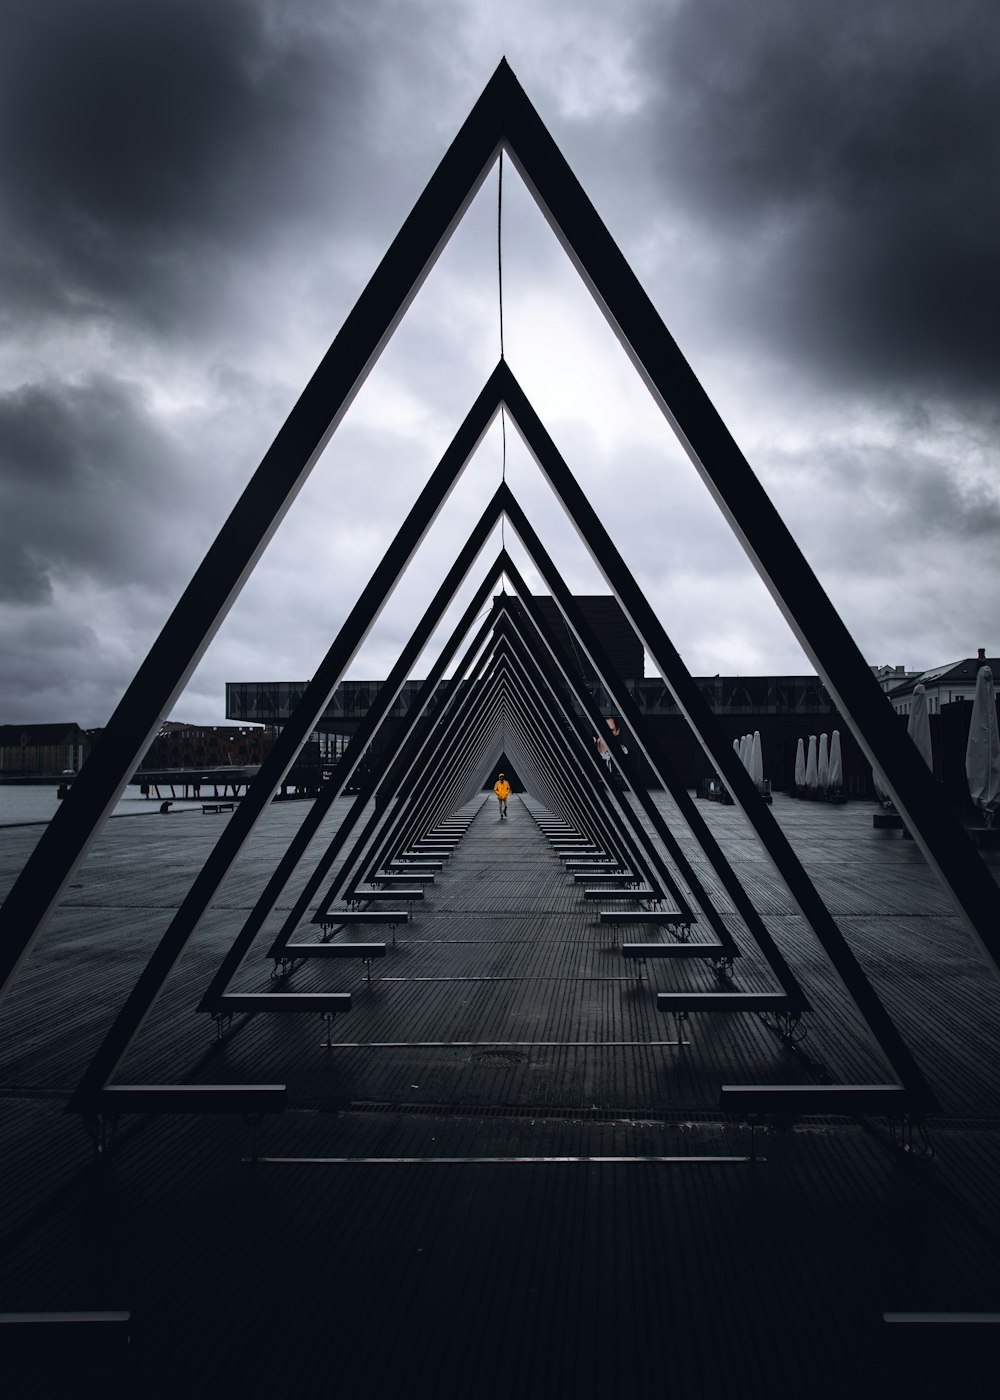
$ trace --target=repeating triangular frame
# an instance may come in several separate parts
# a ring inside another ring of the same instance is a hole
[[[103,1096],[121,1107],[140,1100],[143,1086],[110,1086],[110,1079],[142,1024],[170,970],[197,926],[213,895],[324,708],[349,661],[348,652],[367,631],[502,403],[619,600],[645,623],[641,638],[676,696],[686,698],[691,726],[713,759],[823,947],[915,1105],[925,1109],[935,1102],[926,1081],[803,868],[755,789],[693,681],[507,365],[503,361],[494,370],[362,596],[367,602],[368,615],[354,610],[324,658],[247,795],[225,829],[81,1081],[71,1106],[91,1109]],[[478,552],[487,515],[503,505],[533,542],[541,546],[507,488],[501,486],[464,552]],[[240,1100],[238,1086],[215,1086],[220,1104],[228,1097],[236,1108]],[[301,1009],[322,1010],[322,995],[302,995]],[[585,647],[583,619],[566,619]],[[345,1002],[348,994],[326,994],[328,1007]],[[591,636],[589,650],[595,663],[599,649]],[[448,574],[457,589],[457,565]],[[256,998],[259,1010],[268,994]],[[629,858],[638,859],[633,845]]]
[[[405,831],[405,824],[409,821],[412,828],[412,818],[423,803],[423,793],[432,775],[437,773],[438,757],[432,753],[423,760],[423,771],[416,774],[415,781],[409,774],[404,781],[412,792],[407,808],[399,814],[392,829],[384,833],[376,852],[362,862],[373,870],[381,868],[400,846],[410,844],[416,835],[415,829]],[[636,823],[632,813],[624,813],[624,820],[632,828],[630,836],[617,818],[613,823],[633,860],[642,870],[657,898],[662,896],[661,883],[665,885],[675,899],[685,900],[669,869],[649,842],[648,836]],[[351,878],[351,866],[362,859],[357,844],[353,856],[349,856],[334,885],[331,894],[344,890],[347,897],[354,895],[357,879]],[[463,754],[464,735],[454,734],[449,737],[450,750],[457,757]],[[614,830],[605,828],[604,840],[614,841]],[[636,848],[636,842],[647,849],[647,859],[643,858]],[[510,576],[515,567],[509,560],[504,570]],[[466,756],[463,767],[471,771],[471,762]],[[482,772],[474,774],[481,783]],[[489,760],[494,763],[499,750]]]
[[[183,687],[375,360],[503,147],[509,154],[726,516],[870,759],[877,764],[921,849],[950,892],[964,920],[993,963],[1000,967],[1000,938],[993,917],[995,886],[958,824],[940,806],[930,777],[913,757],[872,674],[788,532],[506,63],[502,61],[178,604],[111,720],[101,744],[31,856],[0,911],[0,990],[6,987],[132,773],[135,763]],[[659,626],[641,595],[625,597],[609,578],[639,636],[663,670],[663,662],[648,640]],[[729,751],[712,759],[745,810],[745,787]],[[406,559],[420,540],[406,522],[393,546]],[[380,606],[365,592],[351,616],[355,624],[367,614],[369,628]],[[664,674],[696,733],[690,695]]]

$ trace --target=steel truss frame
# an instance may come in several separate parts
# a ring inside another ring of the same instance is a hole
[[[9,985],[153,736],[184,686],[362,383],[503,148],[507,152],[804,648],[866,755],[879,769],[917,844],[952,896],[965,923],[995,968],[1000,968],[1000,934],[995,921],[995,884],[957,822],[941,807],[931,777],[919,763],[852,638],[506,62],[500,64],[202,562],[107,726],[101,744],[53,819],[0,909],[0,992]],[[554,464],[563,499],[637,632],[713,761],[774,859],[763,804],[758,804],[728,745],[718,753],[703,701],[575,482]],[[315,677],[267,766],[267,782],[287,772],[315,704],[334,675],[342,674],[388,597],[387,575],[398,578],[434,515],[425,519],[430,482],[417,512],[407,519],[352,613],[322,677]],[[71,1107],[102,1091],[155,997],[172,960],[157,949],[126,1003],[131,1030],[102,1045]],[[263,772],[227,829],[238,850],[267,801]],[[533,412],[502,364],[503,394],[486,393],[495,403],[502,397],[530,440]],[[838,951],[833,962],[871,1025],[872,991]],[[195,904],[223,861],[214,851],[196,885]],[[810,923],[825,922],[808,888],[799,884],[795,899],[811,907]],[[534,454],[554,485],[553,460]],[[488,420],[462,457],[467,457],[489,425]],[[431,480],[439,490],[443,462]]]

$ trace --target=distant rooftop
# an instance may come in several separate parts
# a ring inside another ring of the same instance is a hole
[[[984,665],[988,665],[991,669],[995,682],[1000,682],[1000,657],[986,657],[982,648],[978,656],[965,658],[938,666],[910,676],[902,683],[889,691],[890,696],[895,700],[911,694],[917,684],[938,689],[974,687],[978,671]]]

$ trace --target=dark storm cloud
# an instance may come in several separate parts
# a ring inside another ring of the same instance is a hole
[[[51,0],[4,6],[5,38],[0,68],[0,158],[3,170],[1,289],[8,314],[30,314],[32,309],[75,315],[97,312],[168,324],[181,312],[190,315],[202,298],[211,301],[227,268],[216,261],[228,246],[256,243],[290,212],[315,208],[314,184],[336,178],[337,158],[323,142],[331,123],[351,108],[355,82],[346,52],[334,42],[318,47],[307,33],[250,0],[88,0]]]
[[[155,587],[174,574],[167,513],[173,496],[184,493],[186,472],[176,445],[150,416],[142,395],[134,387],[99,376],[82,385],[36,384],[0,396],[0,600],[38,603],[50,598],[54,576]]]
[[[1000,371],[1000,281],[995,273],[1000,234],[1000,8],[978,0],[942,4],[918,0],[850,0],[835,5],[803,4],[798,0],[688,0],[650,28],[643,50],[655,92],[649,127],[657,157],[684,205],[696,215],[708,239],[725,242],[742,312],[778,341],[792,339],[846,374],[917,377],[948,390],[992,388]]]

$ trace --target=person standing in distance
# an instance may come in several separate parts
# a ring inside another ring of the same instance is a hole
[[[506,780],[505,776],[501,771],[493,788],[494,792],[498,799],[501,820],[505,820],[507,816],[507,800],[511,790],[509,782]]]

